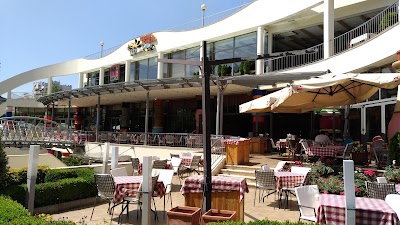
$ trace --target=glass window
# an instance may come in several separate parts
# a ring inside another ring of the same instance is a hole
[[[146,79],[157,79],[157,69],[158,67],[157,58],[155,57],[148,59],[148,78]]]
[[[185,75],[185,65],[181,64],[176,64],[177,63],[173,64],[169,64],[171,65],[171,76],[169,77],[184,77]],[[179,51],[171,54],[172,59],[185,59],[185,51]]]
[[[186,60],[197,61],[201,60],[200,59],[200,48],[201,47],[197,46],[193,48],[191,48],[186,50]],[[185,75],[188,77],[190,77],[194,75],[195,72],[196,74],[199,72],[199,68],[198,66],[186,65]]]
[[[138,79],[138,77],[136,75],[136,62],[131,62],[130,71],[130,81],[133,81]]]
[[[148,69],[148,60],[146,59],[144,60],[138,61],[138,67],[136,69],[138,70],[136,70],[139,75],[139,80],[145,80],[147,79]]]

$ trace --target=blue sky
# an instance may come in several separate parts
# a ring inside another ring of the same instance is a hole
[[[0,81],[4,80],[23,72],[40,67],[83,57],[100,51],[100,44],[103,40],[105,49],[124,43],[141,35],[171,28],[198,19],[199,27],[201,24],[202,12],[200,7],[204,2],[207,6],[205,16],[214,14],[249,2],[252,0],[179,0],[137,1],[119,0],[115,1],[89,0],[76,0],[62,1],[40,0],[33,1],[25,0],[0,0]],[[72,76],[53,78],[63,84],[71,84],[73,88],[77,87],[77,75]],[[32,84],[27,84],[13,90],[13,92],[32,92]]]

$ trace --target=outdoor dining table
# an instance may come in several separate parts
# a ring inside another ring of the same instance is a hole
[[[114,177],[115,191],[114,196],[114,200],[116,203],[120,203],[128,190],[130,190],[129,192],[133,194],[133,193],[137,192],[138,189],[143,180],[143,176],[117,176],[119,177]],[[154,191],[155,194],[161,198],[165,195],[165,189],[164,184],[162,181],[158,181]]]
[[[361,197],[356,197],[355,201],[356,203],[355,216],[356,214],[356,225],[369,225],[373,224],[382,225],[395,225],[399,224],[399,220],[395,212],[384,200],[378,199],[369,198]],[[345,225],[345,216],[346,212],[345,205],[345,195],[322,194],[319,196],[320,204],[317,214],[317,223],[335,225]]]
[[[237,216],[236,217],[236,221],[244,221],[244,201],[245,193],[249,192],[248,186],[245,178],[237,177],[212,176],[212,202],[211,208],[216,209],[236,211]],[[186,178],[181,188],[181,192],[185,197],[185,205],[195,207],[202,207],[203,194],[202,185],[204,181],[204,176],[200,175],[195,175]]]
[[[292,188],[296,186],[298,186],[303,182],[304,176],[305,175],[297,173],[289,172],[275,172],[276,182],[276,187],[277,191],[279,191],[283,188],[282,187],[288,188]]]
[[[345,146],[337,146],[331,145],[329,146],[322,147],[318,146],[311,146],[307,149],[306,154],[309,156],[321,156],[325,157],[327,156],[331,157],[335,157],[336,155],[341,154],[344,152]]]
[[[143,170],[143,164],[141,163],[139,163],[138,168],[138,175],[141,175]],[[167,162],[166,167],[165,165],[165,169],[173,169],[173,166],[169,163],[171,162]]]

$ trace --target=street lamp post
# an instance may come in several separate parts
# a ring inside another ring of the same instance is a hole
[[[103,50],[104,42],[103,41],[100,42],[101,48],[101,58],[103,54]]]
[[[202,4],[201,7],[203,13],[202,14],[202,25],[204,28],[204,23],[205,11],[207,8],[206,4]]]

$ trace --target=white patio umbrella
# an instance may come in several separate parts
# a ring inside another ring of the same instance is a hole
[[[289,87],[282,89],[275,95],[275,92],[249,102],[257,101],[257,105],[248,102],[243,104],[239,107],[241,113],[260,112],[271,112],[302,113],[316,109],[327,108],[333,108],[362,102],[369,98],[381,88],[391,89],[399,86],[399,73],[380,73],[374,74],[328,74],[305,80],[294,81]],[[277,100],[264,105],[260,103],[264,100],[268,100],[272,96]],[[246,108],[242,105],[249,104],[253,107]]]

